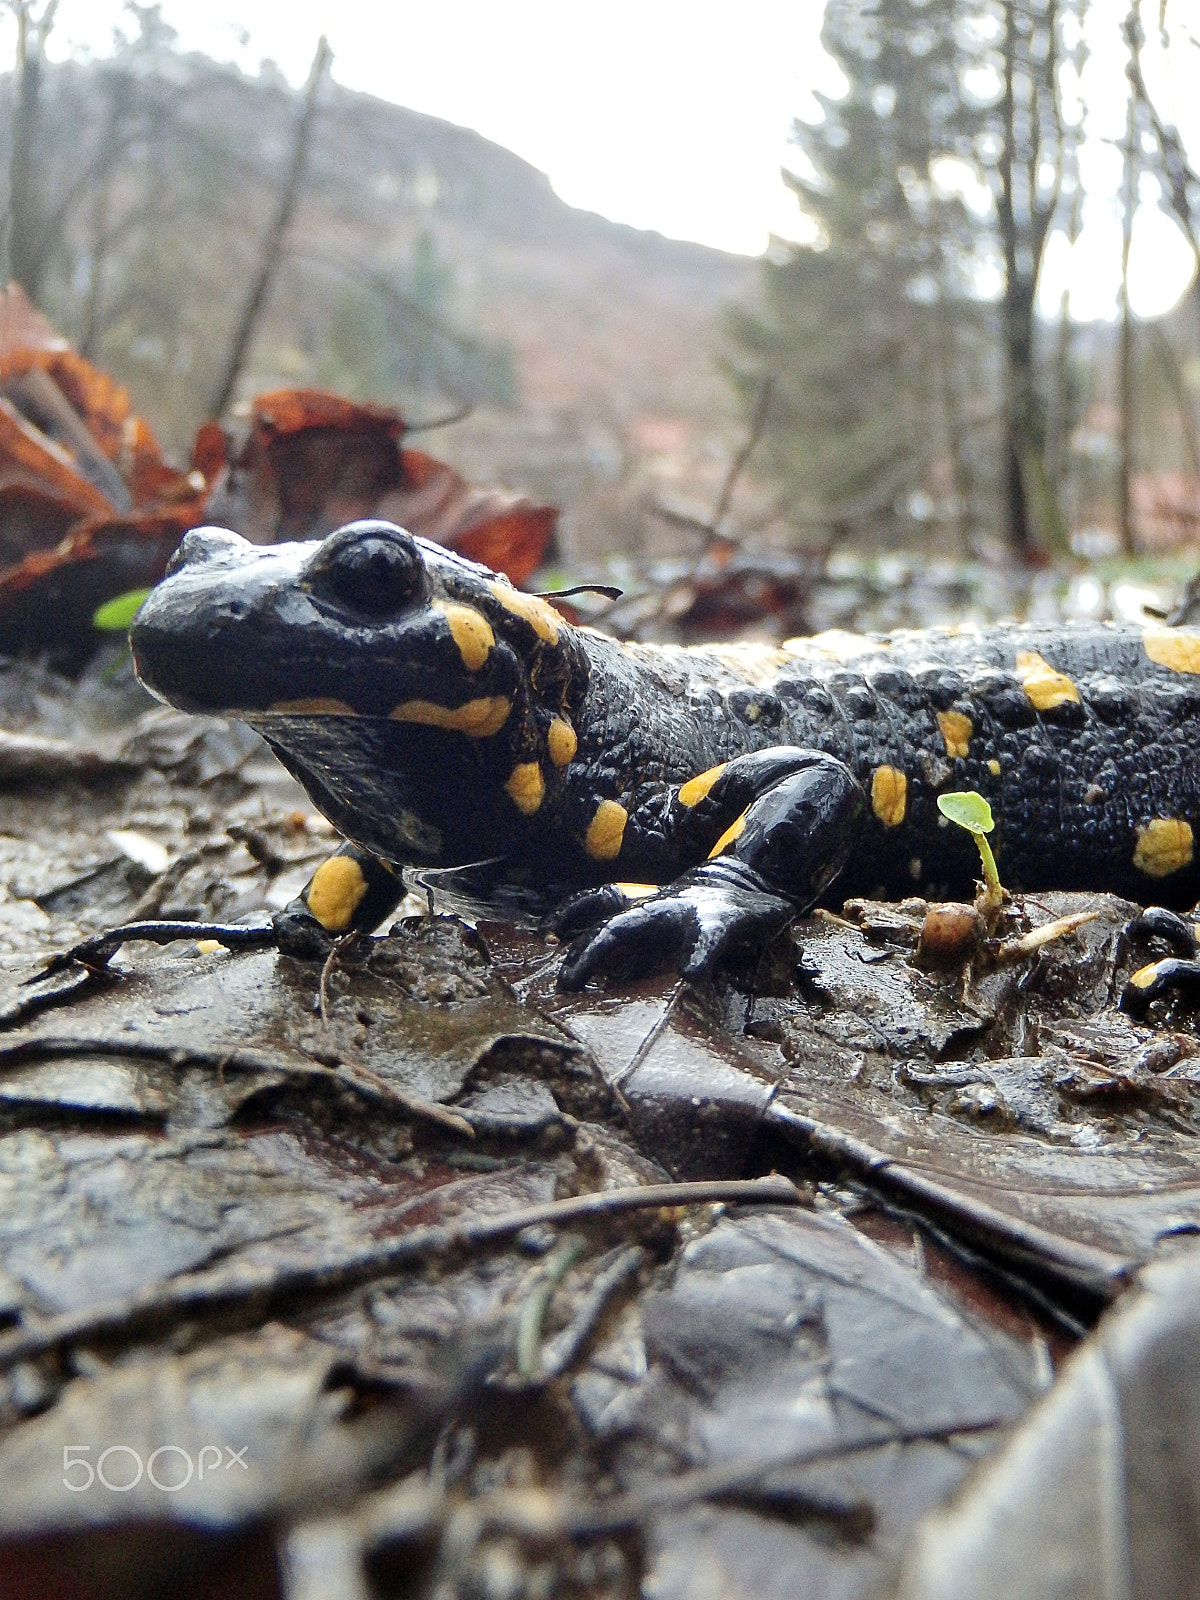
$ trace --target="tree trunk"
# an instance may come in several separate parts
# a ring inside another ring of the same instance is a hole
[[[1005,9],[1003,128],[998,209],[1005,273],[1005,287],[1002,308],[1002,334],[1005,363],[1004,402],[1003,487],[1010,549],[1020,559],[1027,560],[1033,548],[1033,534],[1026,497],[1024,464],[1028,450],[1032,409],[1033,296],[1026,294],[1021,268],[1014,188],[1018,8],[1010,3]]]
[[[39,19],[33,18],[28,0],[19,0],[14,8],[17,34],[14,73],[14,101],[12,117],[8,235],[9,272],[36,304],[38,298],[45,262],[37,194],[36,171],[37,126],[45,41],[52,26],[57,0],[50,0]]]
[[[317,47],[306,88],[303,108],[297,124],[291,162],[264,245],[259,269],[240,316],[220,382],[216,389],[210,410],[213,417],[220,417],[232,397],[259,318],[279,264],[284,238],[300,196],[315,119],[319,87],[332,61],[332,53],[323,35]]]
[[[1119,299],[1120,323],[1119,352],[1119,401],[1120,423],[1118,463],[1118,525],[1122,548],[1128,556],[1135,552],[1131,492],[1133,404],[1132,388],[1133,330],[1128,288],[1128,273],[1136,195],[1136,99],[1131,91],[1128,105],[1126,135],[1123,154],[1124,166],[1122,190],[1122,251]]]
[[[944,288],[939,294],[934,312],[936,332],[935,340],[938,399],[950,467],[951,494],[953,502],[953,524],[956,543],[964,558],[968,555],[971,529],[970,510],[970,486],[963,455],[962,407],[956,384],[955,327]]]
[[[93,197],[92,238],[84,313],[79,349],[85,357],[91,357],[99,334],[104,272],[110,244],[110,215],[114,170],[119,149],[120,126],[126,112],[130,86],[126,78],[119,76],[107,81],[108,103],[102,140],[100,167],[96,177]]]
[[[1049,412],[1046,433],[1046,470],[1048,483],[1057,501],[1060,494],[1066,458],[1070,419],[1068,415],[1068,397],[1072,340],[1068,285],[1064,286],[1057,325]],[[1076,169],[1068,229],[1069,242],[1073,251],[1080,232],[1083,188]]]

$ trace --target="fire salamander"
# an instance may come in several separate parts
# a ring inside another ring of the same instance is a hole
[[[978,861],[971,839],[939,818],[939,791],[978,789],[997,817],[996,852],[1008,887],[1098,889],[1183,908],[1200,896],[1195,840],[1200,818],[1200,629],[1099,625],[968,628],[868,637],[831,633],[769,647],[738,645],[687,648],[625,644],[569,623],[543,599],[388,523],[360,521],[312,543],[259,547],[218,528],[191,531],[131,629],[137,672],[154,695],[181,709],[240,717],[257,729],[347,841],[274,924],[283,949],[378,925],[403,895],[401,868],[500,860],[504,877],[558,896],[573,892],[559,923],[574,940],[560,975],[564,986],[670,966],[697,978],[732,948],[762,943],[829,890],[937,897],[970,892]]]

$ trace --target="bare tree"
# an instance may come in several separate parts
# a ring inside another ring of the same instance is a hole
[[[1123,26],[1129,56],[1127,69],[1134,106],[1146,122],[1158,148],[1160,173],[1165,180],[1166,199],[1192,248],[1197,264],[1190,291],[1196,318],[1200,320],[1200,211],[1194,198],[1200,190],[1200,174],[1188,158],[1177,129],[1167,122],[1149,95],[1142,68],[1143,33],[1138,5],[1131,4]],[[1156,346],[1174,396],[1192,473],[1200,474],[1200,429],[1176,354],[1161,329],[1155,326]],[[1173,47],[1167,24],[1168,0],[1161,0],[1159,11],[1159,37],[1164,50]],[[1185,32],[1185,42],[1196,48],[1197,40]]]
[[[1123,149],[1121,277],[1119,291],[1119,395],[1120,427],[1118,453],[1118,523],[1122,547],[1126,554],[1133,554],[1135,546],[1132,518],[1131,483],[1133,415],[1133,325],[1129,294],[1129,266],[1137,192],[1137,97],[1131,92],[1127,108],[1126,131]],[[1129,18],[1137,19],[1137,0],[1130,7]]]
[[[1124,31],[1129,54],[1128,73],[1135,101],[1142,109],[1158,147],[1162,173],[1166,180],[1166,197],[1196,256],[1198,270],[1192,285],[1192,293],[1198,313],[1200,313],[1200,213],[1194,197],[1200,190],[1200,173],[1190,161],[1177,129],[1164,118],[1148,92],[1142,69],[1141,51],[1144,38],[1138,5],[1132,3],[1125,19]],[[1160,7],[1160,37],[1164,50],[1172,47],[1167,25],[1167,0],[1163,0]],[[1196,41],[1189,38],[1194,48]]]
[[[16,46],[7,240],[10,274],[36,301],[45,260],[44,222],[38,202],[37,159],[40,102],[47,41],[53,27],[58,0],[43,0],[40,10],[31,0],[5,0],[16,21]]]
[[[1070,284],[1065,280],[1060,301],[1051,374],[1047,420],[1045,458],[1047,479],[1056,503],[1060,503],[1070,422],[1070,402],[1069,398],[1072,337],[1070,314]],[[1073,250],[1081,228],[1083,188],[1077,170],[1073,176],[1073,189],[1066,237]]]
[[[301,112],[297,122],[290,164],[264,244],[259,268],[246,299],[233,336],[223,372],[214,394],[211,409],[212,416],[220,417],[232,397],[281,257],[284,239],[301,193],[316,116],[319,89],[332,61],[332,54],[326,38],[321,36],[310,71]]]
[[[1037,284],[1049,231],[1059,204],[1064,154],[1071,134],[1063,122],[1058,87],[1059,35],[1062,0],[1006,0],[1002,46],[1003,86],[999,109],[1002,146],[997,169],[997,211],[1005,275],[1002,314],[1005,367],[1003,472],[1009,543],[1017,556],[1028,556],[1040,541],[1061,542],[1062,524],[1045,470],[1043,429],[1035,375],[1035,303]]]

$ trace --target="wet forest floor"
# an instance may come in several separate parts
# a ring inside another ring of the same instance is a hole
[[[295,895],[334,839],[255,737],[238,727],[123,704],[115,691],[83,733],[43,712],[0,740],[0,1583],[10,1596],[522,1597],[915,1596],[1190,1594],[1200,1430],[1200,1039],[1183,1004],[1157,1004],[1144,1025],[1116,1009],[1124,980],[1149,957],[1123,934],[1134,907],[1106,895],[1029,895],[1014,901],[990,944],[938,968],[916,958],[924,906],[859,903],[802,919],[751,982],[654,980],[560,995],[554,941],[488,913],[411,915],[321,964],[197,946],[129,944],[106,971],[29,984],[48,957],[108,925],[147,917],[260,918]],[[1081,911],[1092,919],[1042,945],[1026,934]]]

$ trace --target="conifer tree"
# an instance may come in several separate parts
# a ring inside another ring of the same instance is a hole
[[[804,513],[822,515],[862,529],[889,524],[915,502],[934,456],[953,461],[962,477],[960,420],[964,330],[946,317],[947,302],[964,297],[973,247],[966,211],[959,201],[940,196],[930,179],[930,162],[971,138],[970,117],[960,93],[955,0],[828,0],[822,42],[846,75],[850,90],[841,100],[821,96],[823,120],[794,127],[799,157],[788,179],[817,232],[814,244],[776,245],[766,265],[761,309],[731,317],[738,378],[748,394],[772,377],[771,411],[760,458]]]

